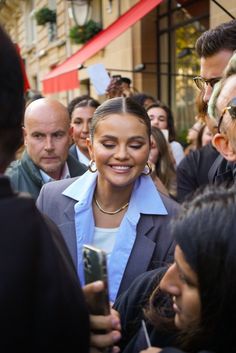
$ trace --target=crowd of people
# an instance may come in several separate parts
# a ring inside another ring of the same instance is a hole
[[[236,237],[236,195],[234,183],[236,166],[236,19],[202,33],[196,43],[196,49],[200,59],[200,76],[193,78],[200,92],[196,102],[198,112],[195,123],[189,129],[187,137],[189,145],[186,149],[177,141],[173,114],[170,108],[153,96],[133,91],[130,78],[112,78],[107,90],[107,99],[101,103],[87,95],[75,97],[66,107],[55,99],[39,96],[25,104],[22,73],[18,55],[8,35],[0,27],[0,99],[2,110],[0,116],[0,206],[1,210],[0,259],[2,264],[0,297],[1,317],[1,347],[3,352],[47,353],[74,352],[172,353],[235,352],[234,345],[236,307],[234,303],[236,292]],[[90,244],[106,252],[107,256],[109,298],[111,303],[110,315],[91,315],[90,308],[96,304],[96,294],[104,289],[105,284],[101,281],[85,284],[82,250],[84,244]]]

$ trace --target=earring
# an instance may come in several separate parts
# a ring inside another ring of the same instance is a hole
[[[140,173],[146,176],[150,175],[152,173],[152,169],[149,163],[147,162],[143,171],[144,172]]]
[[[90,160],[88,167],[88,170],[93,173],[95,173],[97,170],[96,165],[94,160]],[[94,166],[94,170],[93,168]]]

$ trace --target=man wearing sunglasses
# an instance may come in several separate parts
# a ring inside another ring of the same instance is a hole
[[[208,104],[210,98],[215,84],[221,79],[223,72],[236,47],[236,20],[229,21],[231,22],[224,23],[213,29],[211,29],[203,33],[196,42],[196,50],[200,58],[200,76],[195,77],[194,80],[195,84],[202,93],[203,101]],[[195,191],[199,186],[203,186],[214,181],[218,168],[219,164],[221,164],[223,169],[225,168],[227,163],[222,156],[220,156],[211,143],[200,149],[193,151],[182,160],[178,166],[177,171],[177,197],[180,202],[184,201],[187,196]],[[215,119],[211,119],[206,116],[206,123],[214,135],[217,132]],[[209,172],[211,176],[207,176]]]

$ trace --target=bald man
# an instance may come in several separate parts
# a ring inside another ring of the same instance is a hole
[[[26,109],[24,119],[24,125],[23,129],[24,135],[25,152],[23,154],[21,159],[13,162],[5,173],[10,177],[12,185],[15,191],[28,192],[36,200],[43,184],[54,180],[58,180],[81,175],[86,171],[86,167],[69,154],[69,150],[72,130],[67,109],[59,101],[42,98],[31,103]]]

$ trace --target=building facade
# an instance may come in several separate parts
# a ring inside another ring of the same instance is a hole
[[[72,90],[54,92],[49,95],[54,97],[66,104],[74,97],[80,94],[88,93],[102,101],[105,96],[99,96],[90,81],[86,67],[100,62],[111,75],[121,75],[130,78],[135,91],[148,93],[168,104],[173,110],[176,120],[177,130],[181,131],[190,125],[194,119],[195,111],[195,99],[197,92],[192,80],[193,77],[199,74],[199,62],[194,49],[195,40],[201,33],[209,28],[232,18],[212,0],[178,0],[162,0],[157,6],[107,45],[86,60],[78,69],[78,87]],[[0,22],[20,48],[25,65],[32,92],[40,92],[44,93],[42,84],[44,77],[85,45],[86,44],[74,44],[70,37],[71,28],[75,26],[71,1],[65,0],[0,0]],[[103,29],[107,28],[134,6],[146,0],[90,0],[89,14],[87,18],[101,24]],[[43,24],[37,24],[36,13],[44,7],[56,12],[56,21]],[[231,15],[236,16],[236,5],[234,0],[221,0],[221,4]],[[81,9],[81,16],[86,15]]]

